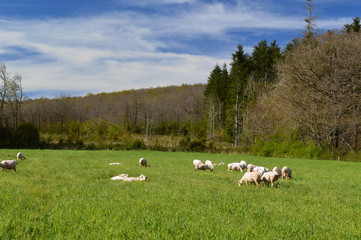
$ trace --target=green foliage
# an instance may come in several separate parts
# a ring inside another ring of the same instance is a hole
[[[270,156],[285,157],[292,157],[312,159],[318,159],[324,151],[321,148],[317,146],[315,142],[308,140],[308,141],[303,139],[299,131],[295,130],[284,130],[282,131],[278,131],[276,134],[262,138],[263,137],[257,137],[255,142],[250,148],[250,153],[253,154],[270,157]]]
[[[133,150],[146,149],[146,146],[143,140],[137,139],[132,140],[130,143],[129,142],[126,146],[126,149],[129,150]]]
[[[18,171],[0,171],[0,202],[1,209],[0,220],[0,239],[192,239],[335,239],[358,239],[361,234],[361,224],[358,214],[361,202],[359,195],[361,184],[358,179],[359,163],[330,161],[269,158],[230,154],[180,153],[139,151],[70,151],[28,150],[23,152],[29,159],[19,162]],[[267,167],[288,165],[293,171],[293,180],[280,180],[280,188],[267,187],[264,183],[258,188],[253,185],[237,187],[237,181],[243,176],[238,172],[227,171],[226,164],[232,162],[238,162],[242,160]],[[224,162],[225,165],[215,167],[214,171],[193,171],[192,159],[209,159],[215,162]],[[144,182],[126,182],[110,181],[109,178],[125,172],[131,176],[147,175],[148,180]],[[0,158],[8,158],[18,152],[13,150],[0,150]],[[137,160],[141,157],[147,157],[150,168],[139,167]],[[120,162],[121,165],[109,166],[109,162]]]
[[[360,17],[356,17],[353,19],[353,23],[349,24],[345,24],[343,30],[343,31],[347,33],[356,32],[360,32],[361,30]]]
[[[0,128],[0,147],[7,148],[35,148],[39,147],[40,143],[40,138],[39,133],[36,127],[33,125],[29,123],[21,123],[16,130],[10,128],[4,127]]]
[[[206,140],[202,139],[192,139],[188,136],[187,136],[183,138],[182,138],[179,143],[179,147],[180,147],[182,151],[198,152],[202,152],[206,150]]]

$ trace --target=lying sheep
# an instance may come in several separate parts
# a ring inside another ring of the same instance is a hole
[[[25,160],[26,159],[24,155],[20,152],[16,154],[18,155],[16,156],[17,158],[17,160]]]
[[[147,167],[147,160],[144,158],[140,158],[139,161],[139,165],[142,166]]]
[[[261,180],[268,184],[269,185],[270,183],[273,188],[273,184],[277,182],[279,186],[279,182],[278,182],[280,175],[275,171],[271,171],[273,172],[266,172],[262,175]]]
[[[109,165],[121,165],[121,163],[117,162],[113,162],[115,163],[109,163]]]
[[[7,169],[9,170],[13,169],[15,172],[16,170],[17,161],[15,160],[3,160],[2,162],[1,160],[0,167],[4,169],[3,170]]]
[[[201,165],[197,165],[197,169],[195,170],[208,170],[213,171],[213,168],[212,168],[205,164],[199,164]]]
[[[209,160],[206,160],[205,162],[205,166],[206,165],[213,169],[214,167],[213,162]]]
[[[128,177],[128,174],[120,174],[117,176],[115,176],[110,179],[111,180],[122,180]]]
[[[239,186],[244,182],[248,185],[248,183],[252,183],[254,182],[258,187],[261,182],[261,174],[257,171],[253,172],[246,172],[243,177],[242,177],[238,183],[238,187]]]
[[[110,180],[116,180],[129,182],[138,181],[144,181],[148,178],[144,175],[140,175],[139,177],[128,177],[128,174],[121,174],[117,176],[111,178]]]
[[[193,165],[196,171],[197,169],[198,171],[198,167],[199,165],[203,165],[203,164],[200,160],[196,159],[194,160],[193,161]]]
[[[292,177],[292,171],[289,167],[285,166],[282,168],[282,178],[291,179]]]
[[[121,180],[124,181],[128,182],[139,181],[146,181],[147,179],[148,178],[144,175],[140,175],[139,177],[127,177]]]

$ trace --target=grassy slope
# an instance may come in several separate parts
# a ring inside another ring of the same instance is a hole
[[[28,159],[19,163],[17,172],[10,171],[0,172],[0,183],[2,187],[0,191],[0,239],[354,239],[361,238],[361,222],[359,216],[361,209],[361,184],[359,180],[360,163],[269,158],[222,154],[119,151],[79,151],[23,150]],[[228,163],[243,160],[268,167],[287,165],[293,169],[294,180],[281,182],[281,188],[246,186],[237,187],[237,181],[243,176],[238,172],[227,172],[226,165],[219,166],[212,172],[193,171],[192,161],[194,158]],[[127,173],[132,176],[143,174],[148,175],[149,181],[128,183],[108,180],[119,173]],[[0,159],[9,159],[17,153],[12,150],[0,150]],[[137,166],[139,157],[145,157],[149,160],[150,168],[144,168]],[[108,166],[109,162],[122,162],[117,166]]]

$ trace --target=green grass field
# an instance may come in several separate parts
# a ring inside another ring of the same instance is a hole
[[[18,171],[0,171],[0,239],[361,239],[361,198],[360,163],[329,161],[255,157],[246,155],[135,151],[74,151],[52,150],[21,150],[27,158],[18,164]],[[244,173],[227,171],[227,163],[241,160],[271,168],[289,166],[293,171],[293,180],[280,180],[280,188],[273,188],[263,185],[258,188],[254,185],[237,187],[237,182]],[[194,171],[192,164],[193,159],[211,160],[215,163],[224,162],[224,166],[217,166],[214,171]],[[111,177],[125,172],[131,176],[147,175],[149,180],[143,182],[131,182],[109,181]],[[13,150],[0,150],[0,159],[14,159],[17,151]],[[139,157],[147,157],[150,167],[146,168],[138,166]],[[120,162],[121,165],[109,166],[109,162]]]

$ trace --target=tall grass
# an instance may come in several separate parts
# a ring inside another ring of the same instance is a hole
[[[18,171],[0,171],[0,239],[359,239],[361,235],[361,222],[359,216],[361,209],[361,184],[359,180],[360,163],[351,162],[321,161],[256,157],[243,155],[133,151],[74,151],[52,150],[22,150],[29,159],[19,162]],[[287,165],[293,169],[294,178],[290,181],[282,180],[279,188],[247,186],[238,187],[237,182],[243,174],[237,172],[227,172],[226,164],[241,160],[268,167]],[[211,160],[215,162],[225,162],[224,166],[217,166],[214,171],[193,171],[192,159]],[[127,182],[109,181],[110,177],[126,172],[129,176],[148,175],[147,182]],[[14,150],[0,150],[0,159],[14,158],[15,154]],[[138,160],[141,156],[148,159],[150,167],[146,168],[138,166]],[[109,162],[120,162],[121,165],[109,166]]]

